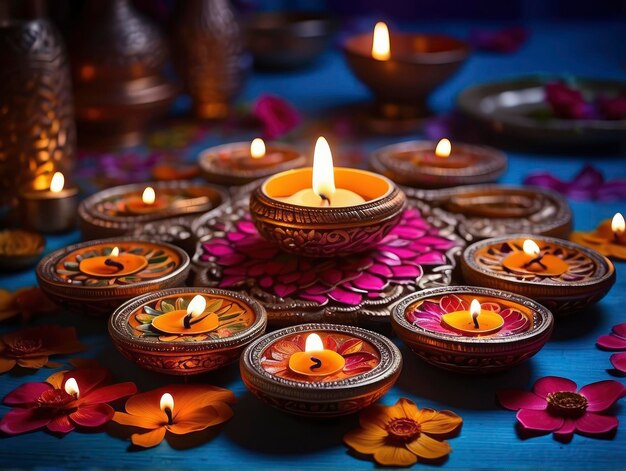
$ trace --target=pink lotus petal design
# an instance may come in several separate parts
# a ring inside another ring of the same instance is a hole
[[[610,335],[604,335],[598,338],[596,343],[599,348],[610,351],[616,351],[621,353],[615,353],[610,357],[610,361],[614,368],[622,373],[626,373],[626,323],[622,323],[613,326]]]
[[[556,439],[569,440],[575,432],[586,435],[605,435],[615,430],[619,423],[617,418],[607,413],[608,409],[626,394],[626,388],[620,382],[613,380],[606,380],[590,384],[578,389],[576,383],[566,378],[548,376],[538,380],[535,384],[532,392],[517,390],[505,390],[497,392],[497,399],[504,408],[517,412],[517,419],[524,429],[540,432],[553,432]]]
[[[204,242],[200,260],[214,263],[222,270],[219,287],[230,289],[255,286],[283,300],[287,299],[312,302],[321,305],[332,303],[347,306],[359,306],[362,302],[384,298],[384,292],[393,286],[416,284],[423,275],[423,266],[439,265],[447,262],[446,252],[459,244],[455,241],[442,236],[437,228],[430,225],[416,209],[407,209],[397,226],[387,235],[376,249],[362,253],[340,258],[314,259],[281,252],[275,245],[260,237],[248,215],[236,223],[233,230]]]

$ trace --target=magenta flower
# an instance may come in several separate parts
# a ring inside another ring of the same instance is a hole
[[[228,232],[221,238],[213,238],[203,243],[201,260],[215,263],[221,271],[220,287],[230,289],[245,286],[255,286],[278,298],[313,302],[323,305],[333,301],[344,305],[357,306],[368,299],[374,301],[383,297],[385,293],[397,285],[416,284],[423,275],[422,266],[447,263],[445,252],[457,245],[455,241],[440,236],[438,229],[429,225],[414,208],[404,212],[400,223],[383,240],[376,249],[347,257],[323,259],[312,259],[282,252],[278,247],[260,237],[251,220],[247,218],[237,223],[235,230]]]
[[[494,31],[479,29],[473,30],[470,35],[470,42],[475,49],[485,51],[503,53],[513,53],[520,49],[527,40],[529,33],[527,29],[520,26],[509,27]]]
[[[564,119],[581,119],[590,118],[592,110],[580,91],[571,87],[560,81],[547,84],[544,88],[546,99],[556,117]]]
[[[266,94],[260,96],[252,106],[252,113],[261,123],[263,127],[263,137],[269,139],[276,139],[283,136],[292,130],[300,123],[301,119],[299,114],[295,108],[287,101],[274,95]]]
[[[622,323],[613,326],[610,334],[599,337],[596,342],[597,346],[603,349],[611,351],[617,351],[622,353],[615,353],[610,357],[610,361],[614,368],[622,373],[626,373],[626,323]]]
[[[4,399],[4,403],[14,407],[0,419],[0,431],[9,434],[19,434],[46,427],[50,432],[67,433],[78,427],[92,428],[101,426],[111,420],[115,411],[108,403],[136,393],[137,389],[134,383],[109,384],[109,372],[101,368],[83,368],[54,374],[44,382],[33,382],[24,384],[7,395]]]
[[[503,407],[510,410],[517,411],[517,420],[524,429],[541,432],[553,432],[556,439],[567,440],[576,432],[587,435],[600,435],[609,433],[616,429],[619,423],[616,417],[604,414],[612,405],[626,394],[626,389],[619,381],[609,380],[602,381],[586,385],[577,391],[577,384],[568,379],[554,376],[548,376],[538,380],[533,387],[533,393],[519,390],[505,390],[497,392],[497,399]]]
[[[626,119],[626,93],[619,96],[611,98],[605,97],[597,97],[596,104],[601,115],[608,120],[621,120]]]

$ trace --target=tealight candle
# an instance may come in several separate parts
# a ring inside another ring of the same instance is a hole
[[[131,197],[124,203],[126,211],[133,214],[147,214],[159,211],[165,208],[168,204],[161,198],[157,198],[156,192],[152,187],[148,186],[144,190],[140,198],[138,197]]]
[[[327,141],[324,137],[319,137],[315,146],[312,177],[312,188],[306,188],[298,191],[290,196],[275,198],[280,201],[300,206],[315,207],[319,206],[342,207],[350,206],[364,203],[365,199],[360,195],[350,190],[340,188],[336,188],[335,183],[334,170],[331,151]]]
[[[220,155],[220,162],[227,166],[232,166],[243,169],[256,169],[274,166],[284,161],[285,158],[283,154],[275,149],[271,149],[268,154],[265,142],[260,138],[254,138],[250,145],[249,153],[242,149],[229,153],[224,152]]]
[[[222,306],[222,299],[215,299],[207,309],[206,299],[201,295],[196,295],[189,303],[186,310],[175,310],[161,315],[154,319],[152,323],[153,327],[160,331],[172,334],[199,334],[209,332],[216,329],[219,324],[219,310]],[[225,308],[228,310],[229,306]]]
[[[66,188],[64,175],[60,172],[56,172],[51,179],[48,190],[25,190],[20,193],[21,213],[23,224],[27,227],[41,232],[48,233],[62,232],[70,230],[75,226],[78,188]]]
[[[119,247],[114,247],[108,255],[85,258],[81,260],[78,266],[79,271],[85,274],[97,277],[119,277],[129,275],[141,271],[149,264],[145,257],[126,252],[120,254]]]
[[[533,240],[525,239],[523,245],[523,250],[511,253],[502,262],[503,266],[511,272],[522,273],[530,273],[547,277],[558,276],[564,273],[568,270],[569,266],[563,259],[551,254],[542,254],[539,246]]]
[[[345,362],[344,357],[335,351],[324,349],[322,341],[319,335],[315,333],[312,333],[307,336],[305,344],[305,352],[297,352],[291,355],[288,363],[290,370],[296,373],[308,376],[324,376],[333,374],[343,369]]]
[[[498,332],[504,324],[504,319],[498,313],[488,310],[483,310],[480,303],[477,299],[473,299],[470,305],[469,311],[465,310],[451,312],[443,315],[441,318],[442,325],[464,335],[476,336],[481,335],[489,335]]]
[[[614,215],[612,219],[603,221],[593,232],[576,232],[572,234],[571,240],[580,244],[591,248],[606,256],[626,260],[626,223],[622,214],[618,212]]]

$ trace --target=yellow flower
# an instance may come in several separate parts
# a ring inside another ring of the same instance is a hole
[[[402,397],[394,406],[374,405],[360,414],[360,427],[350,432],[344,436],[344,442],[350,447],[362,454],[373,455],[375,461],[381,465],[409,466],[416,463],[419,458],[426,460],[435,460],[444,457],[450,453],[451,449],[448,442],[434,438],[450,435],[459,429],[462,423],[462,418],[450,411],[437,411],[430,409],[418,409],[415,403]]]

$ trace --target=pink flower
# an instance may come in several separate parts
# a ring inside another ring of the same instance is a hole
[[[575,431],[587,435],[597,435],[606,434],[616,429],[619,423],[616,417],[604,414],[613,404],[626,394],[626,388],[619,382],[612,380],[606,380],[586,385],[577,391],[577,384],[568,379],[554,376],[548,376],[538,380],[534,385],[532,393],[519,390],[505,390],[497,392],[497,397],[500,404],[507,409],[517,411],[517,420],[525,429],[542,432],[553,432],[556,439],[569,440]]]
[[[610,357],[610,361],[614,368],[621,372],[626,373],[626,323],[621,323],[612,327],[612,332],[608,335],[601,336],[597,340],[597,346],[603,349],[611,351],[624,351],[621,353],[615,353]]]
[[[263,137],[269,139],[276,139],[286,134],[292,130],[300,123],[301,119],[299,114],[295,108],[287,101],[279,97],[268,94],[264,94],[259,97],[253,105],[253,114],[261,123],[263,127]]]
[[[546,85],[544,89],[547,101],[556,117],[566,119],[583,119],[589,116],[589,106],[580,91],[570,87],[562,82],[554,82]]]
[[[115,411],[108,403],[135,393],[137,389],[134,383],[109,384],[109,372],[101,368],[84,368],[54,374],[45,382],[33,382],[24,384],[7,395],[4,399],[4,403],[14,407],[0,419],[0,431],[9,434],[19,434],[46,427],[51,432],[67,433],[78,427],[98,427],[110,421]]]
[[[606,120],[621,120],[626,119],[626,94],[624,94],[612,98],[604,97],[598,97],[596,101],[597,106],[600,113]]]

